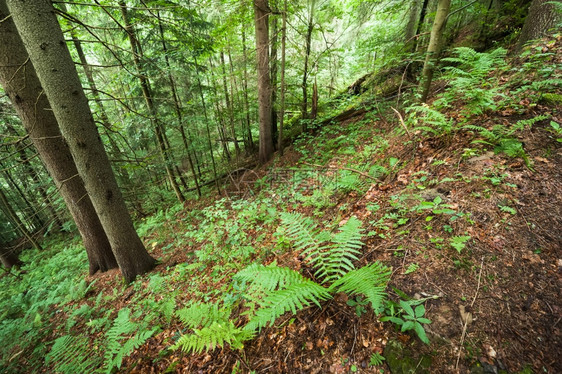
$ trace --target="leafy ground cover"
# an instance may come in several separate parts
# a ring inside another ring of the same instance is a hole
[[[165,209],[139,223],[138,230],[152,254],[161,261],[155,270],[129,285],[122,284],[116,271],[85,277],[86,257],[79,244],[64,246],[54,240],[45,252],[27,251],[22,258],[25,265],[0,279],[2,363],[5,372],[132,372],[254,373],[263,372],[311,373],[502,372],[561,372],[561,290],[562,170],[560,77],[562,63],[559,39],[541,41],[515,60],[506,59],[504,50],[481,54],[465,48],[455,50],[432,103],[425,105],[413,104],[395,112],[396,100],[370,98],[369,108],[350,120],[318,128],[314,134],[300,137],[283,158],[239,178],[223,197],[212,197]],[[369,279],[368,285],[353,283],[352,279]]]

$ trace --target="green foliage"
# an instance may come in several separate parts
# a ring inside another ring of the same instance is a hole
[[[413,127],[413,131],[421,131],[435,135],[444,134],[449,134],[453,129],[453,120],[445,116],[444,114],[437,110],[432,108],[426,104],[419,105],[414,105],[407,108],[405,112],[409,114],[407,122],[408,125]]]
[[[199,329],[194,329],[192,334],[183,335],[171,349],[180,349],[185,352],[190,352],[199,353],[203,351],[208,351],[224,346],[226,342],[234,349],[243,349],[243,342],[253,337],[253,333],[236,327],[232,321],[227,320],[225,321],[212,321],[209,325]]]
[[[460,253],[466,246],[466,244],[471,238],[471,236],[455,236],[450,239],[449,244]]]
[[[159,328],[149,329],[143,324],[131,320],[130,315],[130,309],[124,308],[119,311],[117,318],[114,321],[112,327],[106,332],[104,361],[106,373],[110,373],[114,367],[120,368],[122,363],[123,358],[131,354],[136,349],[145,343]]]
[[[401,327],[402,333],[413,329],[422,342],[429,344],[429,340],[426,335],[425,330],[422,324],[429,324],[432,322],[428,319],[423,317],[425,314],[425,307],[421,303],[425,301],[424,299],[420,300],[414,300],[408,301],[400,300],[399,305],[399,309],[397,312],[391,311],[389,316],[382,317],[380,321],[390,321]],[[415,310],[411,307],[416,306]]]
[[[481,114],[488,110],[495,110],[499,108],[494,99],[501,94],[497,82],[497,78],[489,75],[493,72],[506,67],[505,59],[506,51],[502,47],[487,53],[479,53],[470,48],[464,47],[454,48],[454,56],[442,59],[445,62],[451,63],[453,66],[445,67],[444,79],[448,80],[449,85],[447,89],[434,103],[436,108],[447,108],[460,101],[463,105],[461,115],[467,118],[472,116]]]
[[[377,352],[376,352],[372,354],[370,358],[369,366],[375,366],[382,365],[385,360],[384,356]]]
[[[45,358],[46,365],[53,365],[54,369],[56,373],[70,374],[92,372],[98,367],[101,362],[101,358],[89,345],[89,339],[85,336],[81,335],[77,336],[65,335],[56,339],[50,351]]]

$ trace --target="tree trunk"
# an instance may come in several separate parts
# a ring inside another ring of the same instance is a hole
[[[533,0],[530,6],[528,15],[526,19],[519,38],[518,45],[518,49],[521,49],[525,43],[531,40],[537,39],[547,34],[549,30],[554,29],[561,18],[560,13],[552,0]],[[560,2],[560,0],[556,0],[555,2]]]
[[[439,56],[441,49],[441,43],[446,24],[447,18],[450,8],[451,0],[439,0],[437,11],[431,33],[430,39],[422,73],[422,78],[420,82],[421,94],[421,101],[425,102],[427,99],[433,76],[435,66],[439,63]]]
[[[134,64],[137,70],[142,92],[148,109],[156,136],[161,155],[170,184],[177,197],[180,202],[185,202],[185,198],[182,194],[174,176],[171,159],[169,152],[165,145],[164,134],[165,130],[158,119],[158,114],[152,96],[151,86],[148,77],[143,70],[140,61],[142,54],[138,40],[134,29],[129,19],[127,7],[124,1],[122,0],[118,2],[125,25],[125,30],[129,39],[132,51]]]
[[[68,144],[80,175],[84,180],[87,192],[91,199],[125,280],[129,282],[139,275],[151,270],[155,265],[155,260],[149,255],[135,230],[130,216],[119,189],[108,158],[96,128],[92,114],[61,30],[50,2],[44,1],[29,2],[24,0],[9,0],[8,5],[19,34],[22,38],[62,133]]]
[[[0,206],[7,216],[13,221],[16,226],[16,228],[37,250],[42,250],[42,248],[38,242],[33,238],[33,234],[28,231],[19,217],[10,204],[4,192],[0,188]]]
[[[417,51],[417,50],[419,43],[421,30],[422,30],[427,12],[429,0],[423,0],[423,3],[421,9],[420,15],[415,34],[416,36],[415,41],[413,47],[413,51]]]
[[[272,21],[271,42],[271,55],[270,59],[271,67],[271,85],[272,93],[271,104],[272,134],[272,140],[275,147],[277,144],[278,132],[278,128],[277,123],[278,119],[276,107],[277,97],[278,73],[278,17],[274,16]]]
[[[284,0],[283,3],[282,26],[281,55],[281,90],[279,123],[279,127],[278,148],[280,156],[283,156],[283,133],[285,110],[285,93],[286,89],[285,84],[286,41],[286,29],[287,7],[287,0]]]
[[[245,106],[244,108],[246,116],[246,124],[245,149],[248,154],[254,152],[254,147],[252,134],[251,130],[250,109],[249,105],[248,88],[248,70],[247,65],[248,61],[247,54],[246,42],[245,29],[243,24],[242,27],[242,42],[244,62],[244,71],[243,88],[244,102]]]
[[[6,17],[8,13],[5,0],[0,0],[0,19],[5,19],[0,25],[0,81],[11,100],[23,124],[48,171],[60,192],[72,216],[81,235],[89,260],[89,271],[91,275],[99,270],[105,271],[118,266],[107,237],[84,186],[83,180],[78,175],[75,163],[66,142],[62,137],[57,122],[42,88],[33,66],[28,60],[28,55],[12,20]]]
[[[6,247],[4,243],[0,243],[0,262],[4,267],[8,269],[14,266],[22,264],[15,252],[15,249]]]
[[[256,35],[257,57],[258,86],[259,124],[259,159],[260,163],[265,163],[271,159],[273,155],[273,144],[271,130],[271,93],[269,67],[269,24],[268,22],[270,11],[267,0],[254,0],[254,10]]]
[[[305,45],[305,55],[303,75],[302,82],[301,86],[303,95],[301,111],[301,116],[304,121],[303,124],[303,131],[307,131],[306,119],[308,118],[308,95],[307,86],[309,58],[310,58],[312,33],[314,28],[314,20],[315,0],[311,0],[309,12],[309,16],[306,36]]]
[[[44,203],[51,216],[55,231],[60,231],[63,225],[54,206],[52,199],[48,194],[38,174],[29,159],[25,151],[25,147],[22,142],[18,142],[15,147],[19,155],[20,160],[26,171],[35,185],[43,203]],[[6,123],[6,129],[16,137],[20,137],[19,133],[16,130],[10,123]]]
[[[406,26],[405,33],[405,52],[409,53],[414,51],[415,44],[416,28],[418,20],[418,15],[420,11],[420,0],[413,0],[408,10],[409,16],[408,22]]]
[[[228,113],[230,129],[234,144],[235,148],[235,153],[238,160],[240,154],[240,150],[238,144],[236,136],[234,114],[234,92],[229,93],[227,81],[226,70],[226,64],[224,54],[225,53],[221,51],[220,55],[223,85],[223,87],[225,98],[225,103]]]

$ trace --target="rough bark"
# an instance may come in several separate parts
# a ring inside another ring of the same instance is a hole
[[[537,39],[547,34],[548,31],[556,27],[561,18],[560,13],[557,9],[556,5],[552,4],[553,0],[533,0],[530,6],[528,15],[526,19],[519,38],[518,45],[518,49],[522,48],[524,44],[531,40]]]
[[[84,186],[83,180],[79,177],[77,169],[67,144],[62,137],[55,117],[51,109],[32,64],[28,60],[28,55],[12,20],[7,18],[0,26],[0,82],[13,104],[32,142],[56,185],[80,232],[89,261],[89,271],[91,275],[99,270],[104,271],[118,267],[109,242]],[[5,0],[0,0],[0,19],[4,19],[8,13]]]
[[[257,53],[258,89],[258,102],[259,108],[258,112],[259,118],[259,159],[260,163],[265,163],[271,159],[273,155],[273,145],[271,129],[271,87],[269,67],[269,27],[268,23],[270,11],[267,0],[254,0],[254,7]]]
[[[66,139],[80,175],[84,181],[87,192],[91,199],[125,280],[130,283],[137,276],[151,270],[155,265],[155,260],[149,255],[135,230],[130,216],[119,189],[108,158],[95,125],[94,120],[60,27],[55,16],[54,9],[49,1],[41,0],[30,2],[23,0],[8,0],[8,6],[17,29],[23,41],[60,128],[62,135]]]
[[[422,74],[422,78],[420,83],[421,91],[421,101],[424,103],[427,99],[433,76],[435,66],[438,62],[441,48],[443,33],[446,25],[447,17],[449,13],[451,4],[451,0],[439,0],[437,11],[430,36],[430,40],[427,51]]]

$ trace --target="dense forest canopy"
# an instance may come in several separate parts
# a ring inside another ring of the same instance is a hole
[[[6,372],[304,372],[408,372],[412,360],[415,372],[556,372],[562,369],[554,356],[560,343],[560,300],[554,274],[560,270],[561,149],[561,2],[541,0],[199,0],[39,1],[0,0],[0,306],[0,337],[5,343],[0,361]],[[524,305],[518,317],[495,321],[511,305]],[[536,337],[542,343],[523,354],[523,340]],[[519,287],[533,290],[512,294]],[[452,332],[453,319],[461,328]]]

